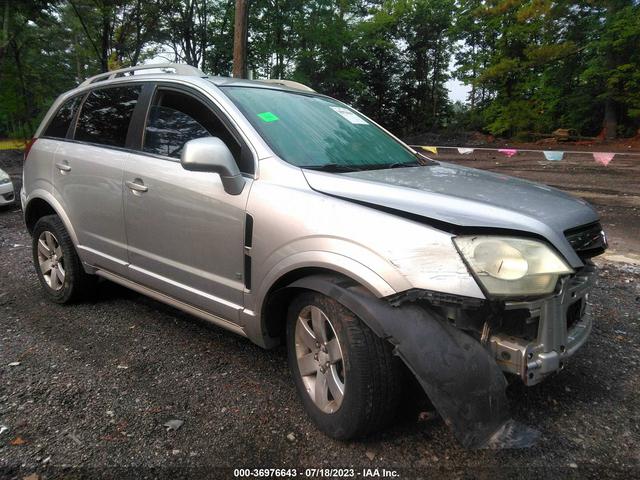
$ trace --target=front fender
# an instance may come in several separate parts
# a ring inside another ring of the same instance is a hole
[[[314,275],[293,282],[289,287],[313,290],[334,298],[359,317],[379,336],[388,340],[395,346],[394,351],[414,374],[444,420],[464,447],[471,448],[518,448],[532,446],[538,438],[538,432],[516,422],[510,416],[505,391],[507,383],[503,373],[487,350],[475,339],[451,325],[436,313],[415,304],[393,307],[383,299],[375,298],[363,288],[350,280],[339,276],[325,275]]]
[[[400,285],[400,289],[395,288],[369,267],[357,261],[350,257],[333,252],[312,250],[297,253],[287,256],[271,268],[262,280],[258,289],[258,298],[264,298],[271,287],[278,279],[295,270],[306,268],[320,268],[337,272],[349,277],[363,285],[377,297],[386,297],[411,288],[411,284]]]

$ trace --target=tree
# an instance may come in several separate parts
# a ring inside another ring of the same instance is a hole
[[[401,128],[401,124],[398,120],[397,111],[397,100],[399,93],[399,76],[402,71],[401,50],[399,39],[399,18],[388,4],[372,8],[369,10],[370,17],[358,25],[353,52],[354,62],[358,70],[355,105],[370,116],[383,123],[389,128]]]
[[[13,2],[5,0],[1,8],[2,37],[0,41],[0,106],[0,135],[7,131],[14,136],[25,138],[32,133],[40,112],[40,105],[51,97],[51,88],[59,84],[59,79],[66,73],[65,64],[57,65],[63,55],[64,44],[59,34],[49,39],[44,33],[53,29],[59,29],[57,23],[50,18],[53,7],[53,2],[41,1],[28,2],[24,1]],[[52,71],[47,81],[37,81],[43,70],[48,71],[50,67]],[[49,54],[42,55],[41,51]]]
[[[587,45],[590,54],[582,78],[591,86],[596,98],[603,106],[602,136],[608,140],[617,137],[620,120],[626,117],[634,122],[637,129],[640,116],[640,53],[638,49],[640,42],[640,4],[631,0],[609,0],[604,2],[604,9],[595,10],[594,14],[598,16],[597,33]]]
[[[549,132],[559,127],[574,128],[584,134],[608,137],[635,134],[640,126],[640,8],[639,0],[524,0],[251,0],[248,18],[247,67],[256,78],[294,79],[355,106],[400,135],[407,136],[452,126],[451,116],[456,115],[456,125],[506,136],[525,136],[532,132]],[[228,76],[232,70],[235,0],[0,0],[0,134],[29,134],[56,95],[97,72],[136,64],[167,53],[176,61],[189,63],[208,73]],[[450,75],[451,54],[455,54],[455,76],[471,87],[467,107],[450,104],[445,84]]]
[[[400,95],[398,101],[402,122],[405,126],[403,133],[406,135],[439,128],[448,114],[449,104],[445,84],[449,77],[448,72],[452,46],[452,39],[450,33],[455,2],[451,0],[426,1],[422,0],[409,0],[396,3],[400,32],[400,39],[406,46],[403,51],[404,63],[404,70],[400,77],[401,81]]]
[[[635,130],[638,124],[639,68],[637,46],[640,42],[640,6],[635,0],[613,0],[602,2],[583,0],[578,2],[541,0],[514,2],[510,0],[466,0],[461,2],[456,31],[458,40],[463,43],[456,53],[458,78],[472,85],[471,107],[481,114],[474,116],[491,133],[510,136],[536,131],[550,131],[560,127],[574,128],[586,134],[595,134],[602,130],[603,137],[614,138],[621,129],[618,122],[623,121],[622,130]]]

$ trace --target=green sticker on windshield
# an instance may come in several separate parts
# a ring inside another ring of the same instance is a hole
[[[274,114],[271,112],[263,112],[256,115],[265,122],[273,122],[279,120],[279,117]]]

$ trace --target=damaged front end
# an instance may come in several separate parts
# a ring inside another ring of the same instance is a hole
[[[535,385],[551,374],[561,370],[566,366],[568,360],[586,341],[591,331],[592,321],[587,308],[588,293],[595,280],[596,268],[590,262],[571,276],[561,279],[557,292],[551,296],[541,299],[526,301],[503,301],[493,302],[416,290],[405,292],[388,299],[393,306],[400,306],[409,302],[415,302],[437,310],[449,323],[471,335],[489,352],[503,372],[516,375],[528,386]]]
[[[587,264],[573,276],[561,280],[560,291],[550,298],[525,302],[505,302],[504,306],[502,327],[489,335],[488,345],[501,369],[505,372],[519,376],[525,384],[530,386],[539,383],[547,376],[564,368],[568,360],[586,341],[592,329],[592,319],[587,309],[588,293],[594,281],[596,272],[593,264]]]
[[[585,265],[574,273],[561,279],[553,295],[529,301],[492,301],[414,289],[385,299],[375,298],[362,287],[349,279],[327,275],[307,277],[293,283],[291,287],[307,288],[333,297],[352,311],[380,336],[389,340],[395,347],[394,351],[413,373],[446,423],[465,448],[525,448],[535,444],[539,436],[538,432],[513,420],[510,415],[505,391],[507,384],[505,374],[515,374],[527,385],[534,385],[549,375],[564,368],[568,359],[586,341],[591,329],[591,319],[587,312],[588,291],[595,278],[595,266],[585,259]]]
[[[520,448],[532,446],[538,438],[538,432],[514,421],[510,416],[505,391],[507,383],[503,373],[488,350],[471,335],[451,323],[436,309],[426,306],[422,298],[410,303],[397,299],[403,305],[395,306],[387,300],[374,297],[365,289],[348,278],[330,275],[315,275],[295,281],[290,287],[314,290],[334,298],[361,318],[377,335],[390,341],[394,346],[394,351],[413,373],[444,420],[465,448]]]

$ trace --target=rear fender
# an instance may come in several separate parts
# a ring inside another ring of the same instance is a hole
[[[25,201],[26,207],[24,214],[26,220],[29,211],[29,207],[32,201],[36,199],[41,199],[49,204],[62,221],[75,247],[78,247],[78,238],[69,218],[66,214],[64,209],[51,192],[41,189],[32,191]]]

